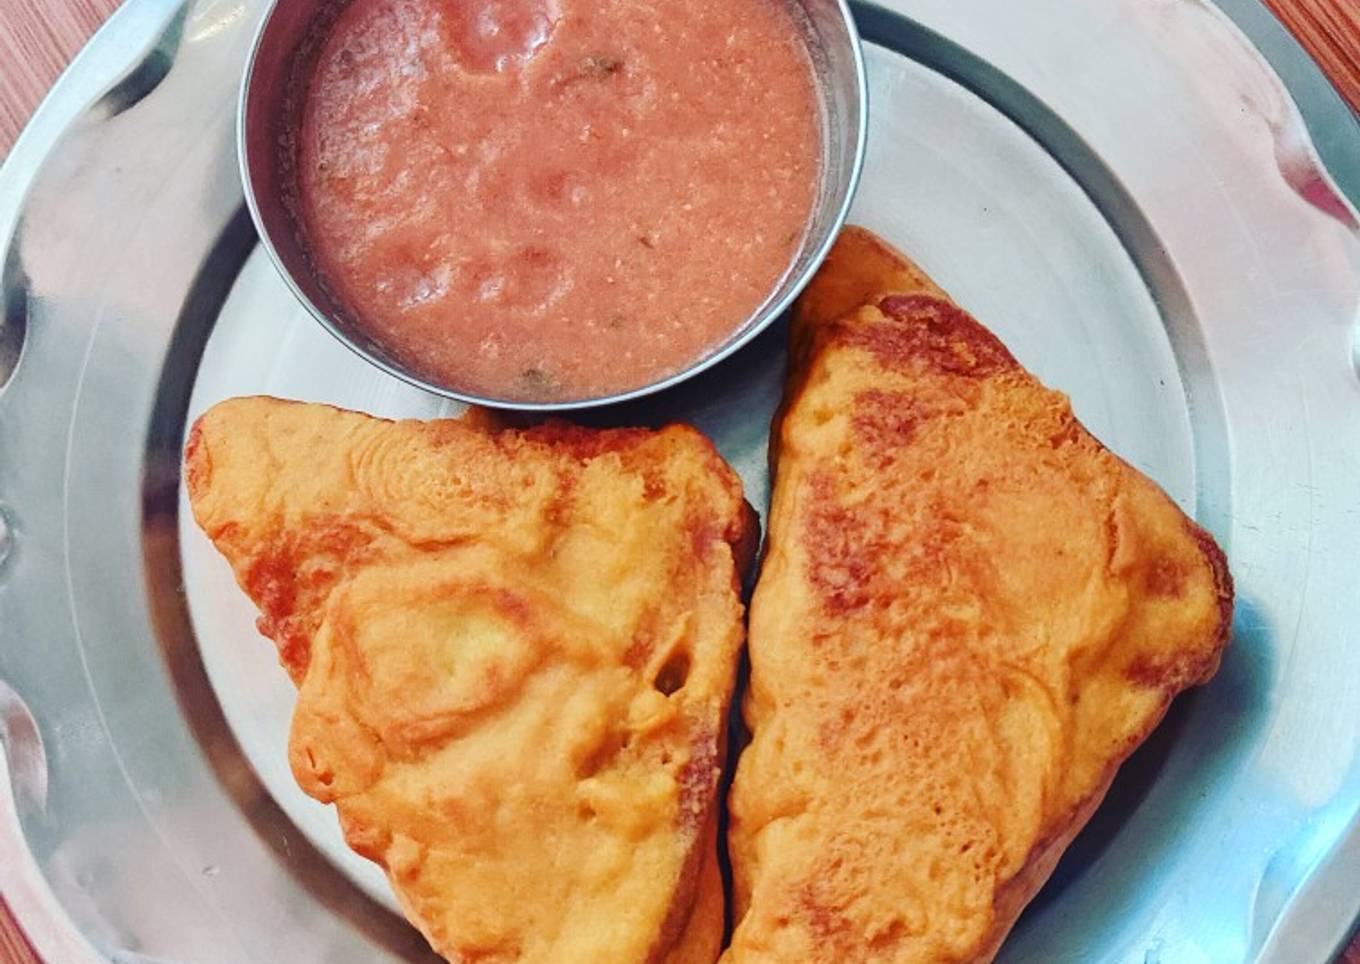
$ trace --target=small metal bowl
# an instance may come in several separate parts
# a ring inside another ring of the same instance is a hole
[[[346,0],[272,0],[254,37],[243,80],[238,121],[238,148],[244,193],[260,239],[286,283],[311,314],[346,346],[383,371],[433,393],[475,404],[529,411],[557,411],[607,405],[661,391],[713,366],[749,342],[787,309],[818,269],[843,224],[859,180],[865,150],[868,105],[867,82],[859,35],[846,0],[787,0],[799,15],[816,75],[823,122],[822,176],[815,205],[802,241],[791,264],[760,308],[734,326],[731,336],[684,369],[637,389],[605,396],[545,402],[489,398],[432,382],[408,369],[370,336],[328,291],[306,253],[287,198],[292,184],[293,132],[296,128],[295,62],[324,30],[323,24]]]

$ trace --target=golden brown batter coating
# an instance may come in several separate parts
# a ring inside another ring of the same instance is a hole
[[[751,684],[743,709],[755,737],[740,759],[730,804],[737,929],[726,962],[951,962],[988,960],[1104,793],[1118,766],[1158,723],[1175,693],[1214,674],[1229,630],[1233,590],[1222,552],[1154,484],[1104,448],[1076,420],[1065,397],[1038,384],[997,340],[900,255],[865,230],[848,229],[802,301],[795,321],[793,372],[773,441],[777,472],[767,554],[750,613]]]
[[[689,428],[590,431],[556,423],[524,431],[492,428],[489,421],[388,422],[323,406],[252,397],[218,404],[195,425],[186,452],[186,476],[196,520],[230,562],[299,689],[288,753],[296,778],[308,795],[335,804],[349,845],[385,868],[406,914],[451,961],[506,962],[690,961],[715,956],[723,922],[720,889],[715,931],[711,889],[695,911],[698,880],[713,867],[715,800],[723,728],[743,632],[738,580],[756,533],[737,478],[700,434]]]
[[[720,954],[724,935],[726,896],[717,856],[717,823],[715,819],[706,830],[703,848],[707,856],[700,872],[689,921],[684,933],[666,959],[666,964],[714,964]]]

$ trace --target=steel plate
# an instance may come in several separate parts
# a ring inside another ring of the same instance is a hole
[[[1102,439],[1158,481],[1225,544],[1239,588],[1233,646],[1215,682],[1186,698],[1129,766],[1002,952],[1007,961],[1322,962],[1341,944],[1360,901],[1360,483],[1360,234],[1355,213],[1319,162],[1294,103],[1264,60],[1217,10],[1194,0],[893,1],[856,10],[867,45],[871,90],[869,155],[853,217],[904,247],[1043,379],[1071,394],[1078,414]],[[455,407],[376,371],[342,348],[299,307],[258,249],[243,206],[232,143],[236,87],[259,0],[129,0],[70,71],[0,172],[4,318],[0,322],[0,741],[0,885],[48,959],[203,962],[431,960],[422,940],[396,916],[382,875],[343,848],[332,814],[295,789],[283,755],[292,690],[223,563],[186,517],[178,459],[187,421],[224,396],[263,392],[408,417],[449,414]],[[782,377],[782,332],[774,330],[696,381],[649,400],[588,415],[601,423],[691,420],[712,435],[763,507],[767,429]],[[1319,116],[1342,182],[1360,177],[1360,128],[1323,102]]]

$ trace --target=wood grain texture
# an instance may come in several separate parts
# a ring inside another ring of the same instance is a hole
[[[94,30],[118,5],[120,0],[0,0],[0,157],[5,154],[48,88]],[[1265,0],[1329,75],[1353,108],[1360,111],[1360,2],[1356,0]],[[35,957],[0,898],[0,964],[39,964]],[[1341,957],[1341,964],[1360,964],[1360,938]]]
[[[1321,66],[1353,109],[1360,112],[1360,2],[1356,0],[1264,0]]]
[[[0,157],[5,154],[43,96],[65,66],[93,32],[119,4],[119,0],[0,0],[0,70]]]
[[[7,905],[0,897],[0,964],[39,964],[38,958],[15,923]]]

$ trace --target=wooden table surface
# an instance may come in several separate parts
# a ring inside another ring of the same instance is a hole
[[[109,14],[119,5],[119,0],[0,0],[0,158],[6,153],[34,108],[68,61]],[[1354,109],[1360,112],[1360,3],[1355,0],[1265,0],[1325,69]],[[0,898],[0,964],[34,964],[38,962]],[[1360,936],[1343,955],[1342,964],[1360,964]]]

